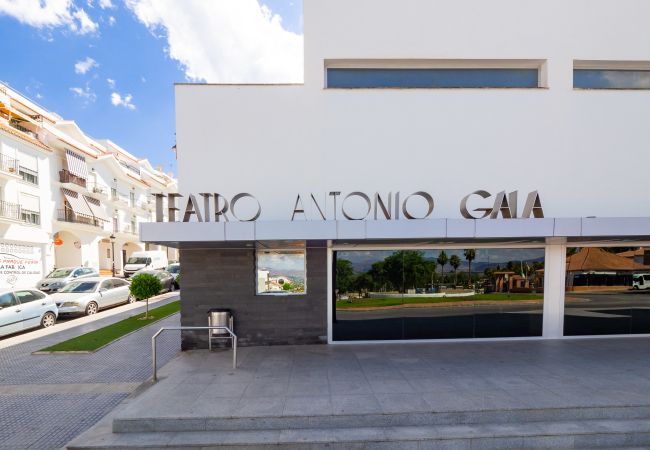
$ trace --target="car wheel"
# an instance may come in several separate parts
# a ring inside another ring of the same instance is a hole
[[[98,311],[98,307],[97,303],[93,302],[91,302],[86,306],[85,313],[87,315],[92,315],[97,313]]]
[[[135,303],[136,300],[134,296],[130,294],[129,295],[127,299],[127,303],[130,304]]]
[[[56,321],[56,316],[54,313],[50,312],[46,312],[43,316],[41,320],[41,327],[46,328],[55,325]]]
[[[639,287],[637,286],[633,286],[634,291],[635,290],[639,290]]]

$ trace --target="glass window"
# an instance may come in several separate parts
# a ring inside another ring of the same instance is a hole
[[[86,281],[75,281],[63,287],[58,293],[94,293],[98,285],[98,282]]]
[[[574,88],[587,89],[650,89],[650,70],[613,70],[591,69],[574,69]]]
[[[44,295],[41,295],[37,294],[33,291],[29,290],[24,290],[22,291],[16,291],[15,294],[21,304],[30,302],[44,298]]]
[[[72,269],[55,269],[49,274],[48,274],[47,278],[65,278],[69,276],[72,271]]]
[[[333,340],[397,340],[541,336],[542,330],[544,249],[452,249],[439,250],[335,251],[334,256],[335,262],[333,322]]]
[[[327,68],[327,88],[334,88],[486,88],[539,88],[539,70],[535,68],[501,68],[489,69],[461,68],[457,69],[445,68],[392,69],[384,68]]]
[[[26,223],[29,224],[36,225],[40,225],[40,212],[27,210],[25,209],[21,209],[21,220]]]
[[[112,280],[106,280],[101,283],[100,289],[104,289],[109,290],[113,288],[114,286]]]
[[[125,281],[120,279],[113,279],[112,282],[114,288],[121,287],[128,285],[129,284]]]
[[[564,310],[564,336],[590,335],[642,334],[650,333],[650,311],[647,307],[650,303],[650,247],[584,247],[567,249],[567,265]]]
[[[304,294],[306,291],[306,273],[305,250],[276,251],[264,250],[258,250],[256,258],[257,260],[257,269],[256,290],[257,294]]]
[[[19,174],[25,182],[37,185],[38,183],[38,173],[34,171],[21,166],[19,166]]]
[[[0,307],[4,308],[16,305],[16,301],[14,295],[10,292],[0,295]]]

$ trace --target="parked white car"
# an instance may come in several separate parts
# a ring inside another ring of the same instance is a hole
[[[0,291],[0,336],[16,333],[25,330],[38,327],[49,327],[54,325],[58,316],[58,310],[56,305],[54,299],[46,294],[35,289],[16,289],[12,290],[4,289]]]
[[[140,251],[138,252],[133,252],[126,262],[123,269],[124,276],[128,278],[140,270],[154,269],[152,270],[161,269],[165,269],[168,264],[167,256],[165,251]]]
[[[636,290],[643,290],[650,289],[650,276],[649,272],[644,274],[637,274],[633,275],[633,282],[632,287]]]
[[[94,269],[86,267],[66,267],[55,269],[37,283],[35,287],[43,292],[50,293],[56,292],[72,281],[73,281],[82,277],[99,276],[99,273]]]
[[[131,296],[129,288],[129,283],[123,279],[110,277],[91,277],[71,282],[59,291],[51,296],[55,301],[61,315],[68,314],[74,314],[91,315],[96,313],[101,309],[125,303],[131,303],[136,300]]]

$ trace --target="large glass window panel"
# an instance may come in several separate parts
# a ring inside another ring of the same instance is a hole
[[[650,70],[614,70],[592,69],[574,69],[574,87],[582,89],[650,89]]]
[[[542,332],[544,253],[543,249],[452,249],[445,250],[347,251],[335,252],[334,301],[334,340],[444,339],[484,337],[540,336]]]
[[[539,87],[539,72],[537,68],[506,68],[498,69],[465,68],[453,69],[431,68],[408,69],[380,68],[328,68],[327,73],[327,87],[352,89],[357,88],[535,88]]]
[[[585,247],[581,248],[568,248],[567,253],[567,264],[564,318],[564,334],[568,336],[583,335],[606,335],[650,333],[650,248],[640,247]]]

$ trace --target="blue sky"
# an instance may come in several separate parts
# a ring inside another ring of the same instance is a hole
[[[162,165],[165,171],[176,171],[174,154],[171,149],[175,142],[173,83],[178,82],[259,82],[294,81],[301,61],[295,62],[302,31],[302,3],[294,0],[266,0],[263,5],[254,0],[183,0],[185,17],[181,17],[174,11],[179,5],[170,0],[53,0],[54,6],[39,4],[39,0],[0,0],[0,51],[3,57],[0,79],[48,109],[77,122],[86,133],[95,138],[108,138],[137,156],[148,158],[153,165]],[[261,52],[288,55],[289,62],[277,67],[261,64],[253,57]],[[271,46],[261,47],[261,41],[275,43]],[[233,41],[243,47],[232,49]],[[282,71],[291,65],[290,73]]]

